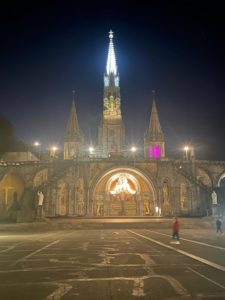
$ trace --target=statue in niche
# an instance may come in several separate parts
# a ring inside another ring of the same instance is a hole
[[[38,206],[42,206],[43,204],[44,199],[44,195],[42,191],[38,191],[37,196],[38,194]]]
[[[163,183],[163,203],[168,203],[169,201],[169,190],[168,183],[169,182],[165,181]]]
[[[102,216],[103,214],[103,204],[101,202],[97,202],[96,207],[96,215],[98,216]]]
[[[150,201],[146,200],[144,202],[144,213],[145,215],[149,215],[150,213],[150,207],[149,202]]]
[[[85,207],[84,202],[84,182],[83,178],[79,178],[79,181],[77,191],[77,212],[79,216],[84,215],[84,205]]]
[[[38,197],[38,202],[37,213],[37,217],[41,218],[43,215],[43,209],[44,195],[42,191],[38,191],[37,193]]]
[[[213,205],[217,205],[217,193],[215,191],[214,189],[211,195],[212,203]]]
[[[185,184],[181,184],[181,194],[180,198],[181,210],[187,210],[188,208],[188,189],[186,185]]]
[[[166,179],[163,183],[163,189],[162,187],[163,197],[163,211],[164,215],[169,215],[170,213],[169,197],[169,191],[168,182]]]
[[[58,197],[58,214],[61,215],[66,215],[67,213],[67,198],[66,187],[65,183],[61,182],[58,186],[57,199]]]

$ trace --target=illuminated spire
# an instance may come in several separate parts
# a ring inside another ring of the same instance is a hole
[[[164,141],[164,136],[161,127],[160,123],[157,109],[156,105],[155,96],[155,90],[152,91],[153,95],[153,101],[151,113],[149,127],[148,132],[149,136],[152,141]]]
[[[77,115],[75,104],[75,92],[73,89],[73,98],[70,112],[69,119],[67,125],[66,132],[65,134],[66,140],[70,140],[70,141],[75,139],[79,137],[80,136],[80,132]]]
[[[106,74],[108,75],[110,74],[117,75],[117,69],[115,53],[114,49],[113,38],[113,34],[112,30],[110,30],[109,35],[110,42],[109,43],[108,55],[106,69]]]

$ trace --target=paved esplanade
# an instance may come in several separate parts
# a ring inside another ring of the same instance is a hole
[[[2,232],[0,236],[0,300],[41,300],[98,299],[102,300],[110,299],[225,299],[225,237],[216,235],[214,229],[194,228],[181,230],[181,245],[170,244],[171,228],[133,228],[114,229],[113,224],[111,229],[71,229],[47,231],[39,233],[31,232]]]

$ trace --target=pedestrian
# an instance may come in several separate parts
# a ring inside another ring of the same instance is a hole
[[[172,237],[173,241],[172,239],[171,243],[180,244],[179,238],[180,222],[179,222],[177,217],[175,217],[172,225]]]
[[[217,235],[218,233],[223,234],[222,227],[221,229],[222,224],[221,220],[218,218],[216,221],[216,229]]]

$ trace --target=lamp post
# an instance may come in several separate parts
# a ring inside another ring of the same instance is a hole
[[[56,156],[56,151],[59,149],[55,146],[52,146],[50,149],[50,156],[51,158],[55,158]]]
[[[133,164],[135,161],[135,153],[137,150],[138,149],[134,146],[132,146],[130,150],[132,152],[133,160]]]
[[[135,154],[137,150],[138,149],[134,146],[132,146],[130,150],[131,150],[133,158],[133,164],[135,161]]]
[[[135,153],[137,149],[135,148],[137,147],[132,146],[131,149],[132,152]]]
[[[188,153],[189,147],[187,146],[184,147],[185,155],[185,159],[188,160]]]
[[[36,149],[37,149],[39,161],[40,159],[40,147],[41,145],[39,141],[35,141],[34,144],[33,144]]]
[[[93,154],[95,149],[91,146],[89,148],[89,157],[92,157]]]

